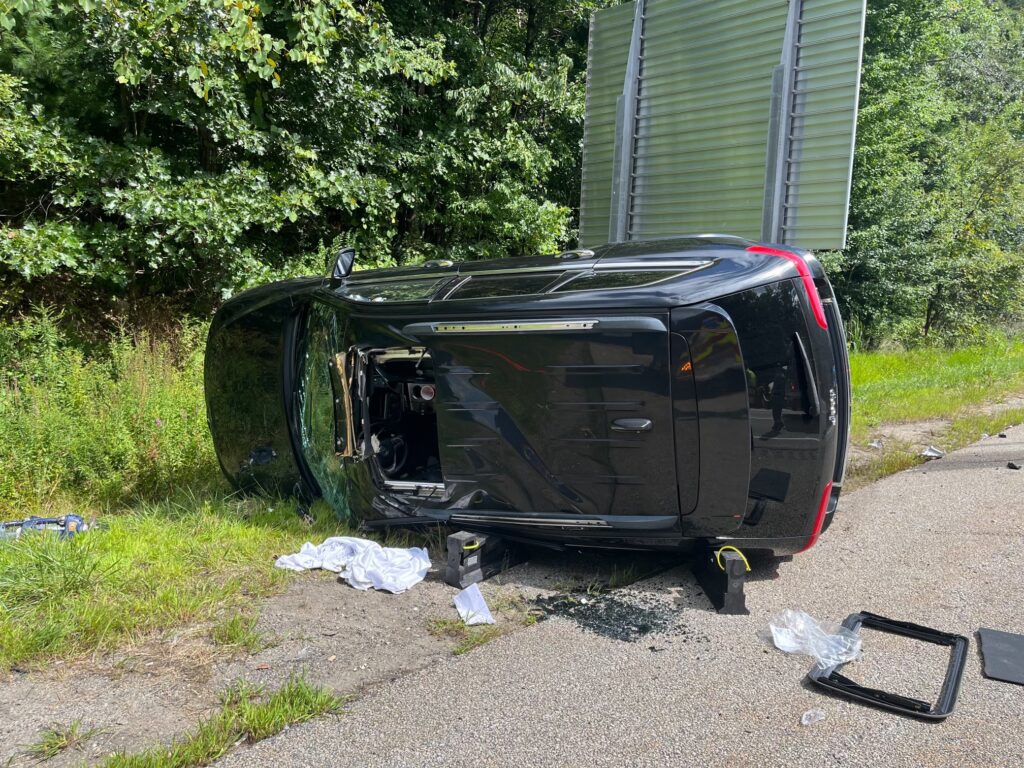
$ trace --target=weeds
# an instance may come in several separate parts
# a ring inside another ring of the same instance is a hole
[[[925,459],[919,455],[919,450],[907,444],[894,441],[886,445],[880,454],[865,461],[851,464],[847,475],[846,490],[854,489],[875,481],[883,477],[903,471],[923,463]]]
[[[36,759],[41,762],[52,758],[70,749],[80,749],[85,742],[103,731],[99,728],[85,728],[80,719],[66,725],[60,724],[55,724],[44,730],[37,741],[26,748],[24,753],[28,756]]]
[[[211,631],[211,639],[218,645],[245,651],[249,654],[255,654],[269,646],[268,640],[256,629],[257,617],[250,613],[241,612],[228,617],[215,624]]]
[[[462,655],[507,633],[509,630],[497,625],[484,625],[466,626],[461,619],[433,618],[428,621],[427,629],[433,636],[450,639],[456,641],[452,651],[456,655]]]
[[[456,641],[452,651],[456,655],[461,655],[513,631],[516,626],[530,626],[536,623],[537,617],[532,611],[532,605],[518,592],[509,591],[500,593],[489,599],[489,606],[493,615],[500,618],[498,624],[466,626],[461,619],[436,617],[427,621],[428,632],[433,636]]]
[[[493,612],[501,615],[509,622],[523,626],[531,626],[537,622],[537,617],[534,609],[534,605],[518,592],[500,593],[491,600],[490,606]]]
[[[145,334],[134,340],[124,336],[115,339],[102,356],[89,357],[62,337],[56,316],[45,312],[10,326],[0,326],[0,467],[0,515],[11,518],[86,502],[105,506],[123,504],[135,499],[157,499],[171,495],[182,486],[210,488],[219,481],[216,461],[207,429],[202,384],[203,330],[187,326],[174,341],[158,340]]]
[[[104,768],[188,768],[208,765],[226,754],[232,747],[241,742],[256,742],[280,732],[287,726],[306,721],[321,715],[339,713],[346,700],[321,688],[312,686],[300,678],[291,678],[278,690],[267,696],[262,688],[241,682],[226,691],[222,698],[222,709],[168,746],[152,748],[136,754],[115,754],[103,763]]]

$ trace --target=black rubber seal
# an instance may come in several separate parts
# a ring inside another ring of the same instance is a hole
[[[808,680],[834,693],[904,714],[930,720],[943,720],[953,712],[968,654],[969,640],[964,636],[947,633],[912,623],[885,618],[868,612],[859,612],[851,615],[843,622],[843,626],[857,632],[862,626],[884,632],[951,647],[950,659],[945,678],[937,701],[932,703],[863,686],[847,678],[839,672],[845,665],[840,665],[830,670],[825,670],[815,665],[808,674]]]

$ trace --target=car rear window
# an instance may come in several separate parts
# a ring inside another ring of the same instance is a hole
[[[814,364],[800,297],[792,281],[783,281],[723,298],[716,302],[729,314],[737,331],[746,376],[752,427],[756,436],[771,436],[784,431],[808,433],[817,431],[817,411],[821,405],[812,401]]]

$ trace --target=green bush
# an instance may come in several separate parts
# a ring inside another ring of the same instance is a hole
[[[53,313],[43,312],[0,327],[0,466],[0,515],[7,517],[51,511],[67,498],[113,506],[139,498],[159,498],[185,486],[217,482],[217,465],[206,423],[202,379],[204,327],[186,324],[171,343],[144,332],[132,338],[121,333],[103,353],[87,354],[67,340]]]
[[[57,281],[66,302],[114,309],[119,299],[158,298],[194,312],[204,312],[226,292],[282,272],[341,242],[356,246],[363,266],[413,263],[428,258],[478,258],[554,251],[571,240],[578,198],[589,11],[613,0],[548,0],[542,3],[446,3],[418,0],[279,2],[203,0],[70,0],[0,1],[0,305],[19,309],[48,297]]]

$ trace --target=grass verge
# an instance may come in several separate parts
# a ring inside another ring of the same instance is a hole
[[[68,542],[44,533],[0,541],[0,668],[112,649],[181,624],[211,624],[211,639],[221,646],[252,652],[265,643],[255,630],[254,599],[282,588],[293,575],[271,567],[275,557],[331,535],[352,534],[323,503],[313,509],[317,524],[308,528],[294,513],[293,501],[232,498],[220,474],[206,422],[202,380],[205,326],[187,326],[168,337],[118,337],[108,347],[87,354],[62,335],[58,316],[45,312],[0,327],[0,520],[19,520],[34,514],[57,517],[72,512],[100,525]]]
[[[254,743],[280,732],[287,726],[307,721],[321,715],[339,713],[346,700],[320,688],[312,686],[300,678],[292,678],[279,689],[268,696],[259,688],[243,682],[230,689],[222,699],[221,709],[168,746],[155,747],[135,754],[116,753],[103,763],[104,768],[189,768],[209,765],[226,754],[235,745],[245,742]]]
[[[244,501],[191,499],[178,502],[147,503],[102,518],[103,525],[67,541],[48,533],[25,534],[18,540],[0,542],[0,669],[56,657],[68,658],[137,641],[155,632],[186,623],[212,623],[213,641],[251,651],[265,642],[256,633],[253,600],[282,588],[292,574],[273,567],[275,556],[297,550],[305,540],[320,540],[339,531],[339,525],[327,509],[317,509],[319,523],[310,529],[298,519],[289,503],[253,499]]]
[[[1011,424],[1024,422],[1024,407],[984,408],[1024,392],[1024,338],[994,337],[984,344],[952,350],[928,348],[910,351],[854,353],[850,357],[853,394],[851,437],[853,444],[863,446],[888,425],[940,420],[949,423],[932,438],[936,445],[946,451],[959,449],[977,440],[985,433],[996,433]],[[921,464],[920,447],[899,439],[887,439],[880,451],[851,464],[847,479],[847,489],[862,486],[886,476]]]
[[[984,403],[995,402],[1010,395],[1024,393],[1024,338],[992,338],[987,344],[952,350],[928,348],[913,351],[856,353],[850,356],[853,397],[851,435],[854,442],[870,440],[871,430],[883,424],[941,419],[965,420],[970,418],[969,409]]]
[[[953,419],[949,427],[936,437],[935,442],[943,450],[947,452],[962,448],[976,441],[986,434],[997,434],[1009,425],[1024,423],[1024,408],[1010,408],[995,414],[963,414]],[[886,444],[880,454],[865,461],[852,463],[848,472],[846,486],[847,490],[854,490],[884,477],[925,463],[926,459],[921,456],[919,447],[896,441]]]

